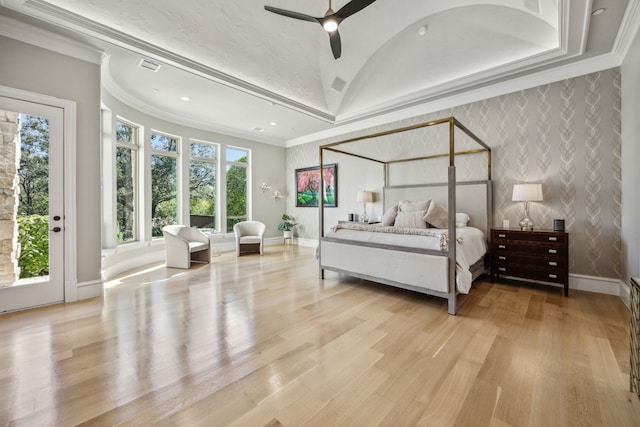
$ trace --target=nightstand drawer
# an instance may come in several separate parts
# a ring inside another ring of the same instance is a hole
[[[497,263],[495,266],[496,270],[496,274],[501,275],[511,276],[557,283],[564,283],[565,277],[563,268],[554,267],[544,268],[540,268],[537,266],[528,264],[506,263],[505,264]]]
[[[563,256],[532,256],[528,253],[520,253],[504,251],[505,252],[497,252],[492,255],[492,261],[501,264],[509,263],[522,264],[542,267],[559,268],[563,268],[567,267],[566,262],[566,258]]]
[[[500,241],[498,242],[492,242],[491,246],[492,252],[498,253],[503,252],[516,253],[531,254],[548,255],[552,256],[557,255],[563,256],[565,253],[565,248],[563,245],[551,244],[544,242],[532,242],[510,241]]]
[[[532,231],[528,232],[508,230],[493,230],[491,233],[492,242],[513,241],[522,241],[534,243],[535,242],[543,242],[562,245],[566,242],[567,234],[562,232],[552,232]]]

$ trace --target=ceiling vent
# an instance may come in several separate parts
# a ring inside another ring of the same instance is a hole
[[[161,65],[161,64],[152,61],[148,59],[143,58],[140,62],[139,67],[155,72],[156,72],[160,69]]]
[[[337,92],[340,93],[342,92],[346,84],[346,82],[338,77],[336,77],[333,82],[331,88]]]

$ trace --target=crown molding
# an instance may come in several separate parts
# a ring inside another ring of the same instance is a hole
[[[627,54],[640,27],[640,0],[630,0],[630,3],[627,8],[613,46],[613,52],[620,57],[621,61],[623,61]]]
[[[2,15],[0,15],[0,35],[68,56],[88,62],[96,64],[101,64],[102,51],[77,41],[51,32]]]

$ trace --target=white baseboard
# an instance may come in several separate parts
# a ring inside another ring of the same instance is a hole
[[[102,280],[96,280],[92,281],[78,283],[77,288],[77,300],[81,300],[98,297],[102,297],[104,288]]]
[[[577,274],[569,274],[569,288],[584,291],[621,296],[621,281],[618,279],[583,275]]]

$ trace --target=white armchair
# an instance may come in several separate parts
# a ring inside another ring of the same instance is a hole
[[[256,221],[245,221],[234,224],[234,231],[236,243],[236,255],[240,256],[241,252],[254,252],[258,251],[262,256],[263,252],[263,245],[265,226],[263,223]]]
[[[209,263],[211,259],[209,238],[206,235],[199,231],[183,225],[169,225],[162,228],[165,241],[166,255],[166,267],[189,269],[191,265],[191,261]]]

